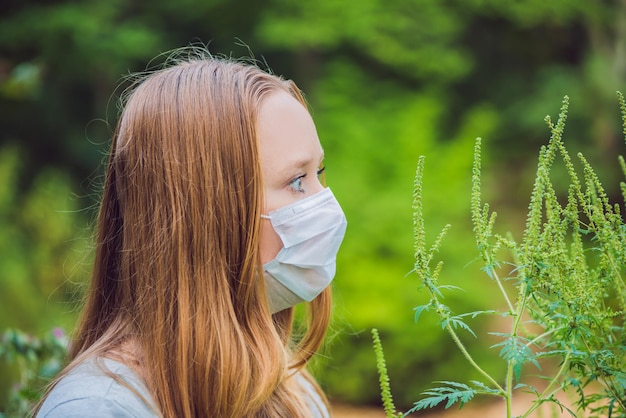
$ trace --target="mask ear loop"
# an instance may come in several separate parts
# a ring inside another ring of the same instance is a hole
[[[270,216],[262,214],[259,216],[264,219],[270,219]]]

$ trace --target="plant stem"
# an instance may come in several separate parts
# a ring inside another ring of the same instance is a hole
[[[492,277],[493,277],[497,284],[505,300],[510,311],[510,312],[514,312],[515,310],[513,305],[506,291],[505,290],[501,280],[499,276],[495,270],[490,267],[487,267],[490,269]]]
[[[496,388],[501,392],[501,396],[506,397],[507,395],[505,391],[497,382],[493,377],[479,366],[475,361],[471,355],[467,350],[454,330],[450,324],[446,324],[446,329],[455,343],[466,359],[470,364]]]
[[[511,418],[512,408],[512,393],[513,371],[513,366],[511,361],[507,362],[506,385],[506,391],[507,395],[505,399],[506,399],[506,414],[507,418]]]
[[[621,407],[622,409],[626,411],[626,401],[621,397],[619,393],[616,392],[615,388],[615,384],[612,376],[609,376],[608,379],[603,379],[604,381],[608,380],[609,382],[605,382],[606,387],[613,396],[616,401]]]
[[[552,387],[558,380],[563,373],[565,369],[568,365],[570,354],[571,356],[571,351],[568,350],[567,354],[561,366],[558,371],[548,385],[533,404],[529,410],[521,417],[526,418],[536,409],[541,405],[543,399],[545,399]]]
[[[519,289],[520,298],[516,309],[510,312],[514,312],[514,319],[510,337],[515,338],[518,334],[519,327],[521,322],[521,318],[525,309],[527,300],[526,293],[527,283],[522,283]],[[506,385],[506,407],[507,417],[511,417],[512,409],[513,388],[514,362],[512,359],[507,362]]]
[[[549,330],[538,336],[529,341],[529,342],[525,345],[529,347],[536,343],[543,338],[551,334],[552,334],[558,330],[557,328],[552,328],[554,329]]]
[[[614,286],[617,292],[621,302],[621,306],[626,307],[626,298],[624,294],[623,295],[623,290],[626,289],[626,284],[623,279],[621,275],[620,270],[616,265],[613,257],[609,254],[606,255],[610,263],[616,277],[620,282],[621,286]]]
[[[613,397],[622,408],[622,409],[626,410],[626,405],[620,394],[616,392],[615,388],[615,384],[608,380],[612,380],[610,376],[609,379],[602,377],[601,376],[598,380],[602,382],[607,390],[610,392]],[[581,339],[587,350],[587,352],[591,353],[594,351],[589,345],[585,338],[581,338]],[[594,359],[594,366],[599,367],[598,363]]]
[[[450,334],[452,338],[468,362],[495,387],[501,392],[501,396],[507,397],[505,390],[499,385],[495,379],[485,371],[476,363],[463,344],[454,330],[451,325],[447,325],[446,328]]]

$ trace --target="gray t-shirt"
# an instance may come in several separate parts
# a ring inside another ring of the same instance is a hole
[[[89,360],[77,366],[67,375],[60,380],[48,395],[38,413],[36,418],[87,417],[112,417],[121,418],[134,417],[143,418],[159,416],[143,400],[125,386],[106,374],[95,360]],[[137,376],[123,364],[107,358],[103,359],[104,365],[108,370],[117,375],[130,385],[150,403],[151,399],[145,386]]]
[[[150,418],[159,416],[151,406],[152,400],[145,386],[135,373],[125,365],[116,361],[106,358],[102,360],[107,369],[120,377],[144,397],[148,404],[125,386],[106,374],[94,360],[87,361],[79,365],[59,381],[48,395],[38,413],[36,418],[110,417],[121,418]],[[329,418],[329,413],[311,384],[302,377],[297,376],[309,393],[308,402],[312,412],[311,418]]]

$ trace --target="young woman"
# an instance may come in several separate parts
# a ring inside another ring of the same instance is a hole
[[[252,66],[196,53],[137,82],[127,97],[111,147],[98,222],[95,266],[84,311],[70,349],[70,362],[51,387],[38,408],[37,417],[89,416],[94,417],[328,417],[326,397],[304,367],[322,343],[329,322],[331,298],[329,285],[335,273],[335,259],[346,228],[346,219],[332,192],[321,183],[323,153],[316,130],[296,85]],[[293,305],[307,300],[307,329],[296,345],[292,340]]]

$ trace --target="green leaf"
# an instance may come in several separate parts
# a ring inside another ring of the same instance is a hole
[[[473,380],[471,380],[471,383],[479,389],[476,393],[495,394],[500,394],[501,392],[497,389],[492,388],[479,381]]]
[[[449,290],[457,290],[464,291],[464,289],[457,286],[451,285],[440,285],[436,287],[440,290],[442,289]]]
[[[418,322],[420,316],[424,311],[428,311],[429,310],[431,306],[430,304],[425,304],[427,305],[422,305],[415,308],[414,309],[415,313],[414,318],[414,322]]]
[[[413,409],[412,407],[406,414],[429,408],[433,408],[443,402],[446,402],[445,408],[447,409],[454,404],[458,402],[460,407],[472,399],[478,392],[474,389],[462,383],[447,381],[441,381],[437,383],[442,383],[448,386],[433,388],[422,393],[427,397],[415,403]]]
[[[459,328],[464,329],[470,333],[470,334],[476,338],[477,338],[476,334],[473,331],[461,318],[465,315],[458,315],[460,316],[456,316],[450,317],[444,320],[441,324],[443,329],[445,329],[449,324],[452,328],[457,329]]]
[[[517,336],[510,336],[502,342],[492,345],[491,348],[502,347],[499,356],[508,362],[512,364],[516,381],[519,381],[521,376],[521,371],[524,364],[531,362],[539,369],[541,369],[539,364],[535,358],[535,356],[531,349],[527,345],[527,339]],[[499,333],[491,333],[501,336],[503,335]]]

